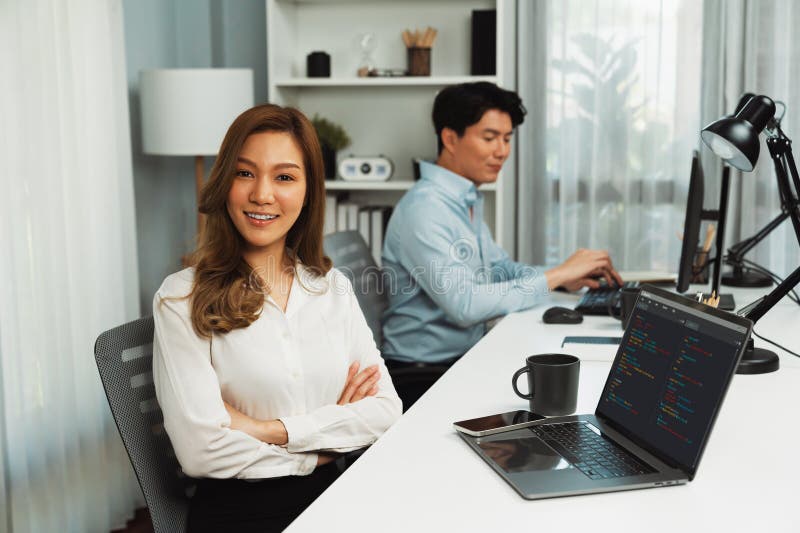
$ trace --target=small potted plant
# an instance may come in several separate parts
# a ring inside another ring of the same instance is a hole
[[[338,151],[348,147],[351,143],[351,139],[343,128],[339,125],[317,115],[314,115],[312,122],[320,142],[325,169],[326,179],[334,179],[336,176],[336,155]]]

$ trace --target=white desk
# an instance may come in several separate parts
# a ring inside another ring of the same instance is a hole
[[[703,531],[800,532],[799,463],[796,456],[800,440],[800,360],[781,352],[781,370],[772,374],[735,377],[694,481],[682,486],[526,502],[454,433],[451,423],[456,420],[527,407],[527,402],[515,396],[509,383],[514,370],[523,366],[526,355],[559,350],[563,335],[620,335],[619,322],[603,317],[590,317],[580,326],[544,325],[540,315],[551,302],[529,311],[508,316],[499,323],[338,480],[290,526],[289,531],[340,531],[377,533],[387,531],[497,531],[566,532],[570,531],[649,532]],[[796,351],[800,346],[800,307],[782,302],[762,319],[755,330]],[[611,363],[583,355],[577,412],[593,413]],[[748,303],[758,291],[736,291],[737,305]],[[554,301],[572,304],[576,298],[569,295],[554,295]],[[769,443],[775,443],[772,460],[760,458],[770,450]]]

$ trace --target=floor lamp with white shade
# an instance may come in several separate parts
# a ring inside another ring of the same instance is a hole
[[[254,104],[253,71],[249,69],[206,68],[202,69],[152,69],[140,71],[139,81],[143,150],[145,154],[176,156],[194,156],[195,163],[196,207],[199,201],[199,194],[205,180],[204,155],[216,156],[227,129],[236,117]],[[197,211],[197,232],[202,228],[202,215]]]

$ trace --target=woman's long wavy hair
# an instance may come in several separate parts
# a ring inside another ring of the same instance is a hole
[[[227,210],[227,201],[237,168],[237,159],[248,136],[260,132],[285,132],[291,135],[303,154],[306,177],[306,193],[305,204],[298,218],[287,234],[286,243],[289,259],[301,261],[313,276],[322,277],[331,269],[331,260],[324,255],[322,243],[325,202],[324,167],[319,141],[311,122],[297,109],[267,104],[254,107],[240,114],[228,129],[206,185],[202,189],[199,202],[199,211],[205,215],[205,222],[200,234],[198,246],[192,256],[191,262],[195,268],[194,284],[190,295],[192,324],[197,334],[209,339],[213,332],[226,333],[234,329],[247,327],[258,318],[263,307],[266,289],[260,278],[243,258],[244,240],[231,220]]]

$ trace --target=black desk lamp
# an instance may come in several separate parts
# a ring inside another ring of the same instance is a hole
[[[769,233],[783,222],[788,216],[788,209],[782,204],[781,214],[776,217],[755,234],[731,246],[727,251],[725,263],[732,266],[732,271],[723,275],[721,281],[723,285],[739,287],[770,287],[773,283],[772,276],[745,267],[745,255],[766,237]],[[743,93],[732,116],[738,114],[754,95],[753,93]],[[780,126],[780,118],[772,118],[776,125]]]
[[[782,207],[786,214],[783,218],[790,218],[800,246],[800,180],[791,149],[791,140],[784,134],[775,118],[775,104],[768,96],[752,96],[743,107],[733,116],[724,117],[710,124],[701,131],[701,139],[717,155],[730,165],[745,172],[752,172],[759,157],[760,148],[759,135],[763,130],[767,138],[766,142],[773,160]],[[798,268],[768,294],[750,306],[744,316],[756,322],[800,282],[800,268]],[[779,357],[772,351],[753,348],[751,340],[737,371],[741,374],[754,374],[772,372],[779,368]]]

